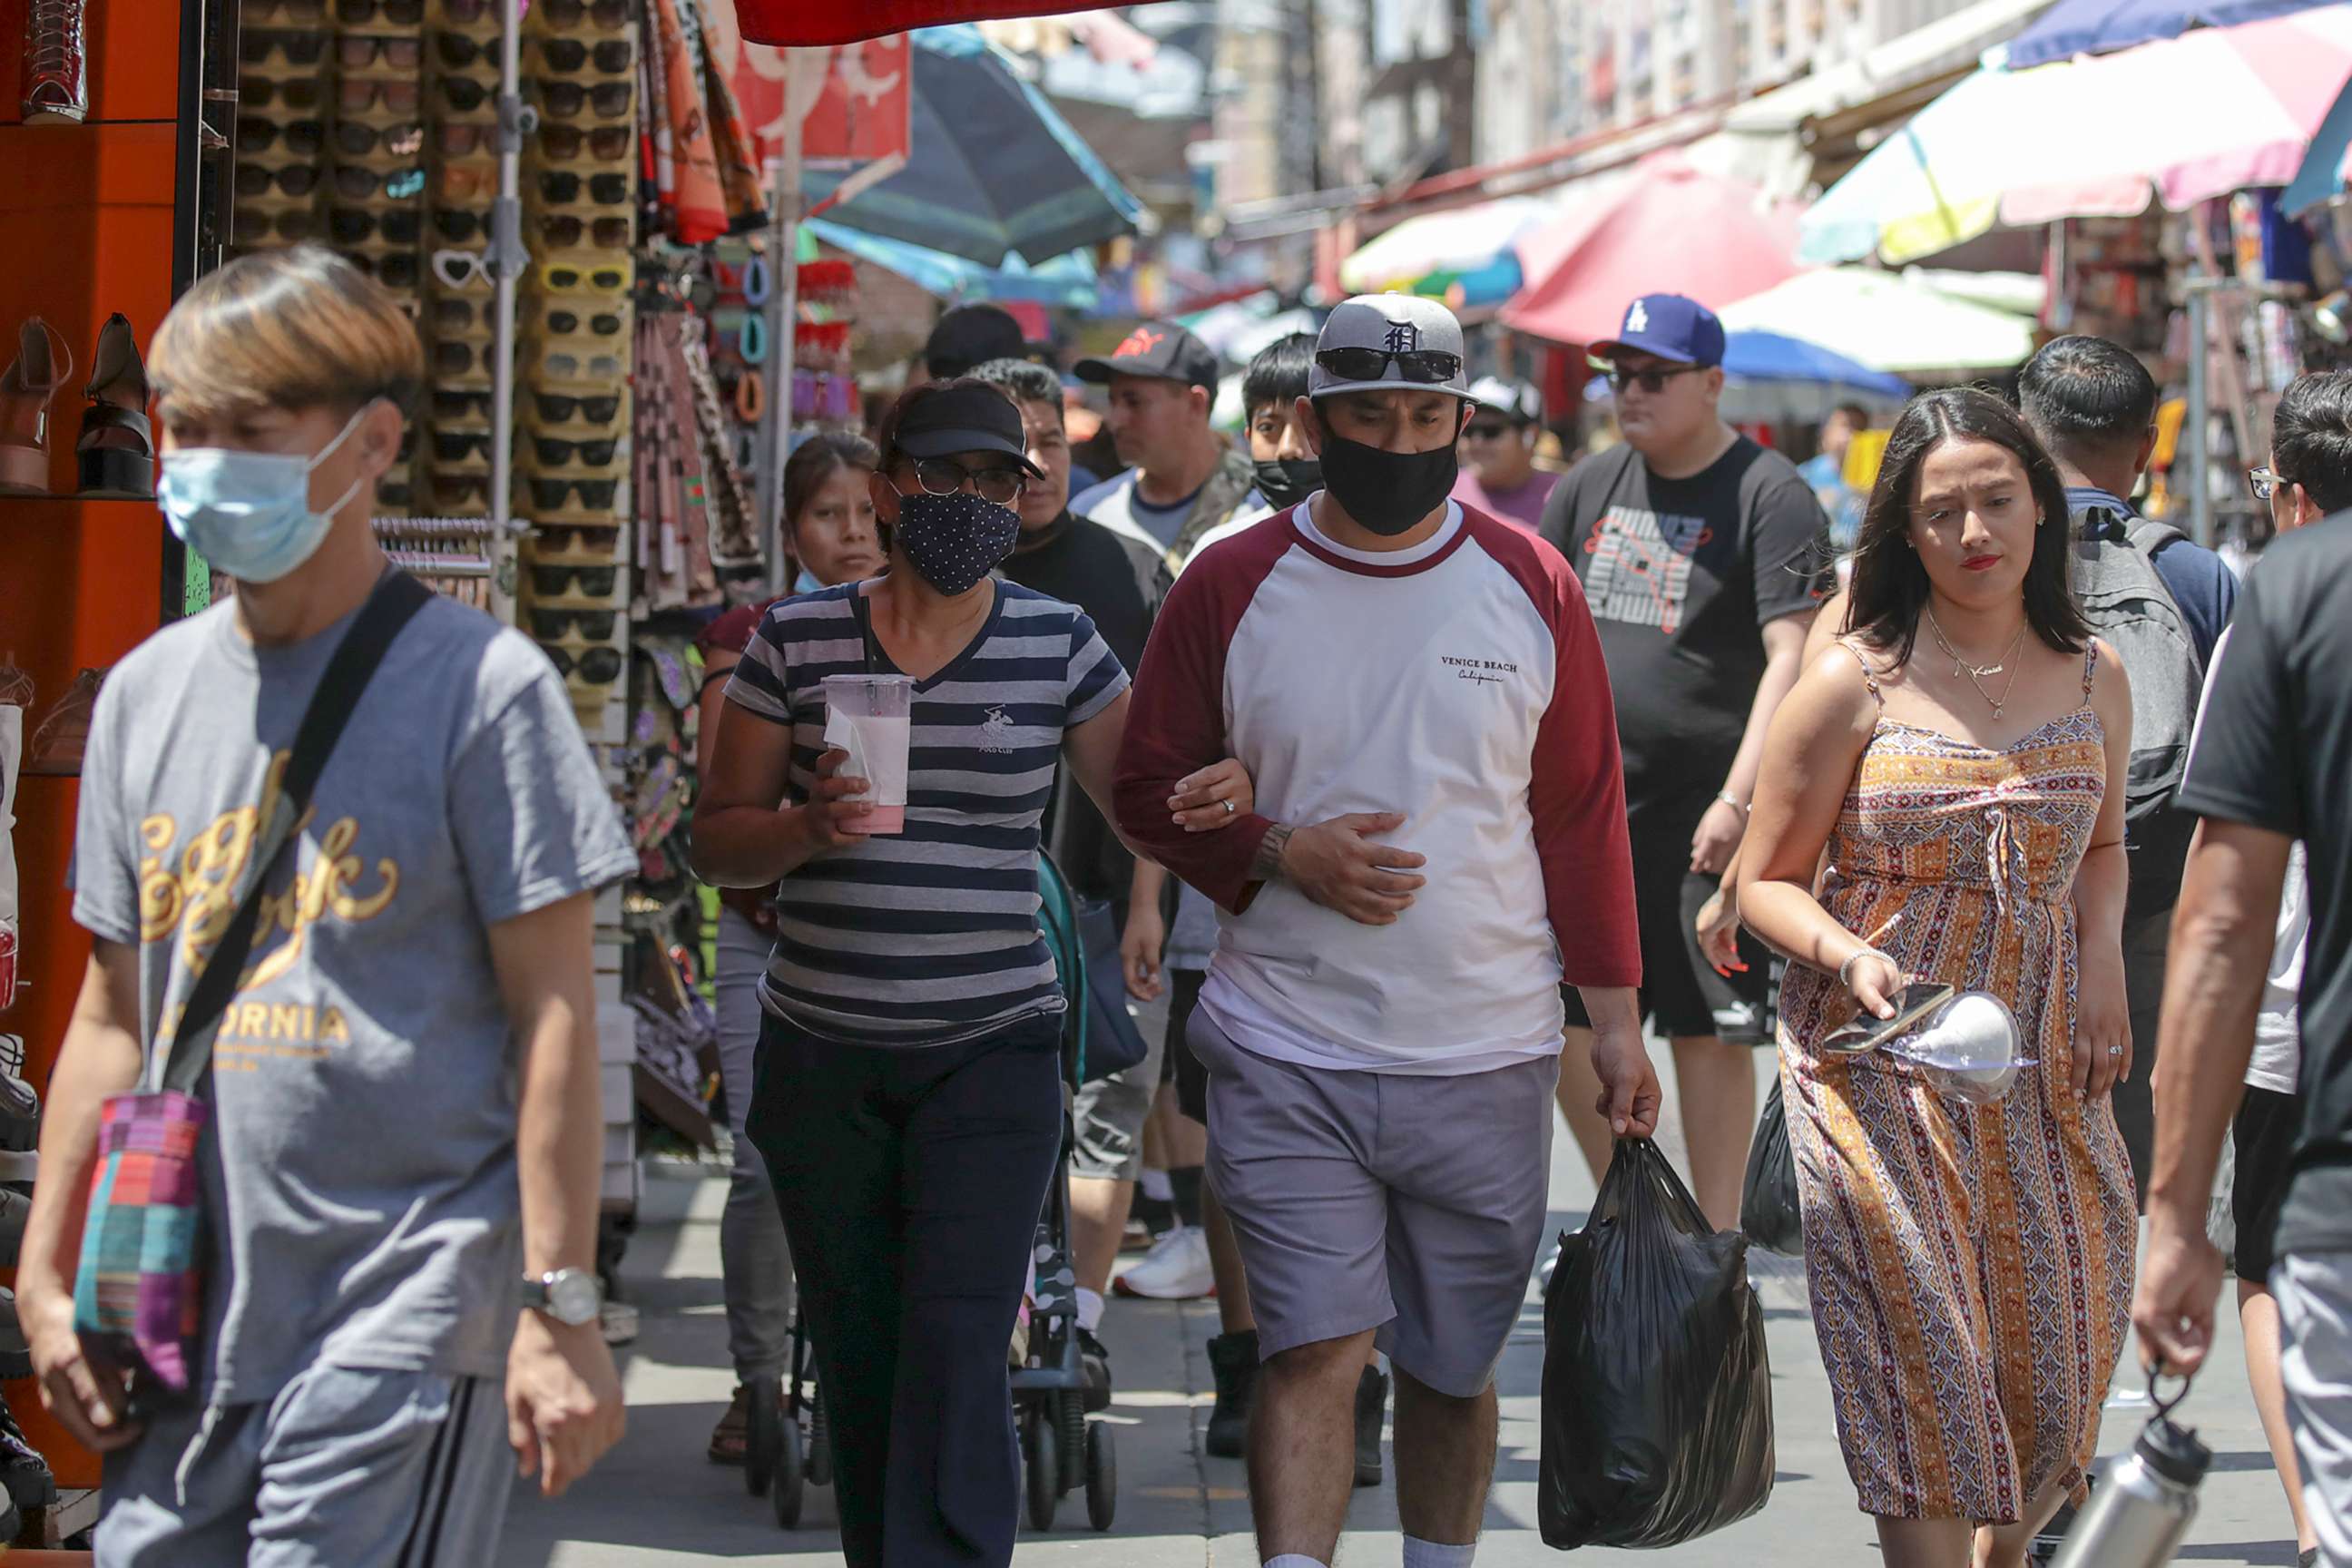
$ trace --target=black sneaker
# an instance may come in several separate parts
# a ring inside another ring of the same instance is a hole
[[[1078,1327],[1076,1333],[1080,1361],[1085,1378],[1082,1405],[1085,1414],[1096,1414],[1108,1409],[1111,1402],[1113,1387],[1107,1349],[1093,1332]]]
[[[1209,1455],[1223,1458],[1244,1458],[1255,1385],[1259,1364],[1257,1334],[1252,1330],[1223,1334],[1208,1342],[1207,1351],[1213,1381],[1215,1401],[1207,1427],[1204,1447]]]
[[[12,1289],[0,1287],[0,1380],[30,1377],[32,1373],[28,1344],[18,1318],[16,1299]],[[26,1502],[25,1506],[41,1506]]]
[[[0,1486],[17,1507],[37,1508],[51,1506],[57,1500],[57,1486],[47,1462],[27,1441],[4,1401],[0,1401]],[[0,1546],[13,1539],[13,1532],[0,1536]]]
[[[20,1076],[24,1069],[24,1046],[19,1037],[0,1035],[0,1151],[20,1152],[33,1150],[38,1142],[39,1100],[35,1089]]]
[[[1354,1485],[1359,1488],[1379,1487],[1383,1479],[1381,1436],[1388,1391],[1388,1378],[1375,1367],[1367,1366],[1360,1378],[1355,1405],[1356,1456]]]
[[[0,1187],[0,1268],[14,1268],[17,1264],[26,1223],[31,1205],[31,1199],[27,1194],[12,1186]]]

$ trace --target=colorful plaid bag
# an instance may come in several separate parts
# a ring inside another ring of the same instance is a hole
[[[150,1049],[150,1080],[143,1091],[110,1097],[104,1103],[75,1289],[76,1329],[89,1352],[182,1394],[196,1381],[194,1355],[203,1320],[201,1142],[209,1121],[211,1044],[245,970],[269,875],[293,841],[321,772],[350,715],[394,637],[433,594],[404,572],[389,572],[338,645],[304,713],[278,796],[262,804],[268,815],[256,841],[236,915],[200,973],[175,1031]]]

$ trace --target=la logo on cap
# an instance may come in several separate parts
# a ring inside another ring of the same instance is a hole
[[[1113,358],[1139,356],[1150,353],[1166,336],[1166,332],[1153,332],[1149,328],[1139,326],[1114,350]]]
[[[1637,333],[1646,331],[1649,322],[1645,300],[1637,299],[1629,309],[1622,330],[1626,333]]]

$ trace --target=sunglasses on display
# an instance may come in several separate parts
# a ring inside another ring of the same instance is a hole
[[[616,479],[574,479],[534,477],[529,482],[534,502],[541,510],[552,510],[563,508],[567,493],[575,493],[581,507],[594,511],[612,507],[618,486]]]
[[[266,195],[273,185],[289,197],[305,196],[316,187],[318,171],[313,165],[297,164],[275,170],[250,164],[241,164],[236,169],[235,186],[237,195],[250,197]]]
[[[551,642],[565,637],[569,631],[595,643],[610,642],[618,619],[615,610],[533,609],[528,612],[534,637],[542,641]]]
[[[546,311],[544,319],[548,331],[556,335],[573,335],[581,331],[582,319],[575,311],[558,309]],[[614,336],[623,331],[626,326],[625,319],[618,313],[599,312],[587,319],[589,332],[598,336]]]
[[[359,121],[343,121],[337,123],[335,134],[338,149],[348,157],[365,157],[380,149],[387,155],[410,159],[421,154],[424,144],[422,125],[414,122],[381,127]]]
[[[412,498],[412,486],[404,481],[394,481],[379,484],[377,495],[379,502],[383,505],[395,508],[405,508],[410,504]]]
[[[490,86],[472,78],[446,76],[438,79],[437,87],[455,112],[472,112],[481,108],[490,96]]]
[[[455,463],[464,461],[470,458],[489,458],[492,436],[490,432],[437,431],[432,437],[437,460],[443,463]]]
[[[444,339],[436,342],[434,352],[434,363],[436,373],[451,375],[464,374],[478,368],[487,370],[492,346],[490,342]]]
[[[551,69],[562,74],[579,74],[593,62],[595,71],[606,75],[617,75],[630,70],[634,58],[633,46],[625,39],[606,40],[592,46],[580,40],[541,37],[537,40],[540,52]]]
[[[336,193],[346,201],[360,203],[412,200],[423,190],[423,171],[415,169],[392,172],[373,171],[358,164],[338,166],[334,173]]]
[[[542,355],[540,362],[549,376],[568,380],[585,378],[601,381],[619,378],[623,374],[623,361],[615,354],[597,354],[585,358],[570,353],[552,353]]]
[[[571,440],[541,436],[534,438],[535,448],[541,462],[553,468],[575,462],[588,467],[601,467],[611,463],[617,450],[618,437],[609,437],[598,440]]]
[[[434,304],[434,319],[437,327],[444,331],[468,332],[478,331],[486,333],[492,329],[489,300],[478,301],[457,298],[441,297]]]
[[[418,261],[413,254],[395,254],[373,257],[361,252],[345,258],[388,288],[398,291],[415,289],[418,277]]]
[[[1026,490],[1027,476],[1020,469],[1010,468],[970,468],[950,458],[917,458],[910,465],[920,488],[929,494],[942,496],[957,494],[968,481],[982,499],[1001,505],[1010,505]]]
[[[316,24],[323,19],[325,13],[324,0],[246,0],[240,10],[240,23],[272,25],[280,23]]]
[[[345,26],[367,25],[379,20],[398,26],[415,26],[423,22],[425,11],[424,0],[336,0],[336,16]]]
[[[404,70],[414,69],[422,63],[422,41],[417,38],[361,35],[344,37],[339,40],[339,60],[345,69],[366,69],[380,61],[390,68]]]
[[[330,216],[330,232],[337,241],[346,244],[362,244],[380,235],[388,243],[403,245],[415,244],[421,228],[420,215],[413,211],[373,212],[339,207]]]
[[[461,68],[469,67],[478,60],[496,61],[497,38],[482,39],[457,33],[443,32],[438,35],[438,54],[443,66]]]
[[[444,248],[436,250],[430,258],[433,274],[446,288],[456,289],[477,286],[489,288],[495,285],[482,252]]]
[[[1645,395],[1655,395],[1662,392],[1670,379],[1709,368],[1696,365],[1684,365],[1631,371],[1621,369],[1607,362],[1593,360],[1588,362],[1591,368],[1601,373],[1618,394],[1635,386]]]
[[[585,128],[578,126],[550,123],[541,125],[538,133],[541,149],[551,162],[570,162],[579,158],[584,147],[593,159],[611,163],[630,153],[635,133],[633,126],[619,125]]]
[[[421,85],[413,81],[383,80],[355,79],[344,80],[340,86],[338,100],[342,110],[352,113],[365,112],[379,107],[397,113],[414,113],[422,101]]]
[[[476,25],[493,16],[490,0],[441,0],[439,10],[444,19],[464,25]]]
[[[540,269],[542,285],[551,292],[561,293],[586,290],[608,293],[626,292],[630,279],[630,268],[620,265],[584,267],[572,263],[545,263]]]
[[[591,89],[579,83],[562,81],[541,81],[540,88],[543,107],[555,117],[568,120],[579,117],[584,108],[592,109],[598,118],[614,119],[627,113],[633,100],[634,82],[625,80],[603,83]]]
[[[559,674],[568,679],[576,673],[581,682],[591,685],[607,685],[618,679],[625,665],[621,650],[609,647],[591,647],[576,658],[570,650],[560,647],[548,647],[543,649]]]
[[[561,249],[577,248],[586,237],[599,249],[622,250],[629,247],[632,237],[632,222],[627,217],[604,217],[590,222],[571,215],[543,215],[539,221],[542,234],[551,247]]]
[[[437,209],[433,216],[436,229],[443,237],[455,242],[465,242],[479,237],[487,238],[489,226],[488,215],[470,210]]]
[[[443,166],[438,172],[436,188],[442,199],[462,202],[472,198],[496,196],[498,171],[494,165],[479,165]]]
[[[1384,380],[1391,364],[1404,382],[1425,384],[1447,382],[1461,374],[1461,356],[1442,351],[1412,350],[1399,351],[1365,348],[1336,348],[1317,352],[1316,362],[1325,371],[1348,382]]]
[[[480,152],[486,153],[494,150],[496,132],[495,124],[444,122],[439,128],[438,146],[443,154],[455,157],[464,157]]]
[[[324,145],[325,131],[323,122],[314,120],[299,121],[282,125],[257,117],[240,116],[236,123],[239,144],[257,152],[268,152],[282,141],[287,152],[298,155],[316,154]]]
[[[478,419],[488,420],[490,415],[491,393],[437,390],[432,394],[432,407],[436,423],[445,424],[458,420]]]
[[[315,216],[308,207],[271,215],[243,208],[234,213],[232,222],[234,242],[242,247],[251,247],[266,243],[273,237],[285,242],[298,242],[310,238],[316,230]]]
[[[561,172],[541,172],[539,182],[542,197],[551,203],[571,204],[579,201],[583,180],[581,174]],[[626,201],[630,194],[630,177],[615,173],[589,175],[585,182],[593,202],[603,205],[616,205]]]
[[[490,481],[485,477],[436,475],[431,485],[435,504],[443,507],[487,507]]]
[[[616,590],[619,569],[614,565],[591,566],[533,565],[530,570],[534,594],[553,598],[571,591],[593,598],[608,597]]]
[[[540,0],[539,12],[551,26],[567,29],[578,26],[583,18],[592,20],[598,28],[615,31],[630,20],[630,7],[626,0]]]
[[[327,39],[320,34],[294,32],[249,32],[241,37],[239,47],[240,57],[245,64],[258,65],[266,63],[273,50],[282,54],[288,63],[299,66],[314,66],[321,59]]]
[[[607,425],[618,416],[621,400],[618,395],[584,397],[534,391],[535,404],[541,420],[553,425],[567,424],[578,416],[595,425]]]
[[[280,106],[300,111],[315,110],[320,100],[320,85],[316,79],[298,79],[273,81],[267,79],[251,79],[239,81],[239,101],[247,107],[265,109]]]

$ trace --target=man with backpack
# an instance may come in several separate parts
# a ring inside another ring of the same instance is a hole
[[[2171,526],[2139,517],[2127,500],[2154,449],[2158,387],[2131,352],[2095,336],[2072,335],[2052,340],[2020,372],[2021,408],[2065,478],[2077,543],[2074,585],[2093,627],[2115,647],[2131,677],[2133,730],[2127,826],[2129,890],[2125,930],[2126,974],[2132,1037],[2147,1068],[2116,1082],[2113,1102],[2139,1190],[2147,1189],[2153,1131],[2151,1093],[2170,922],[2196,819],[2175,805],[2207,667],[2236,603],[2237,581],[2219,557]]]

